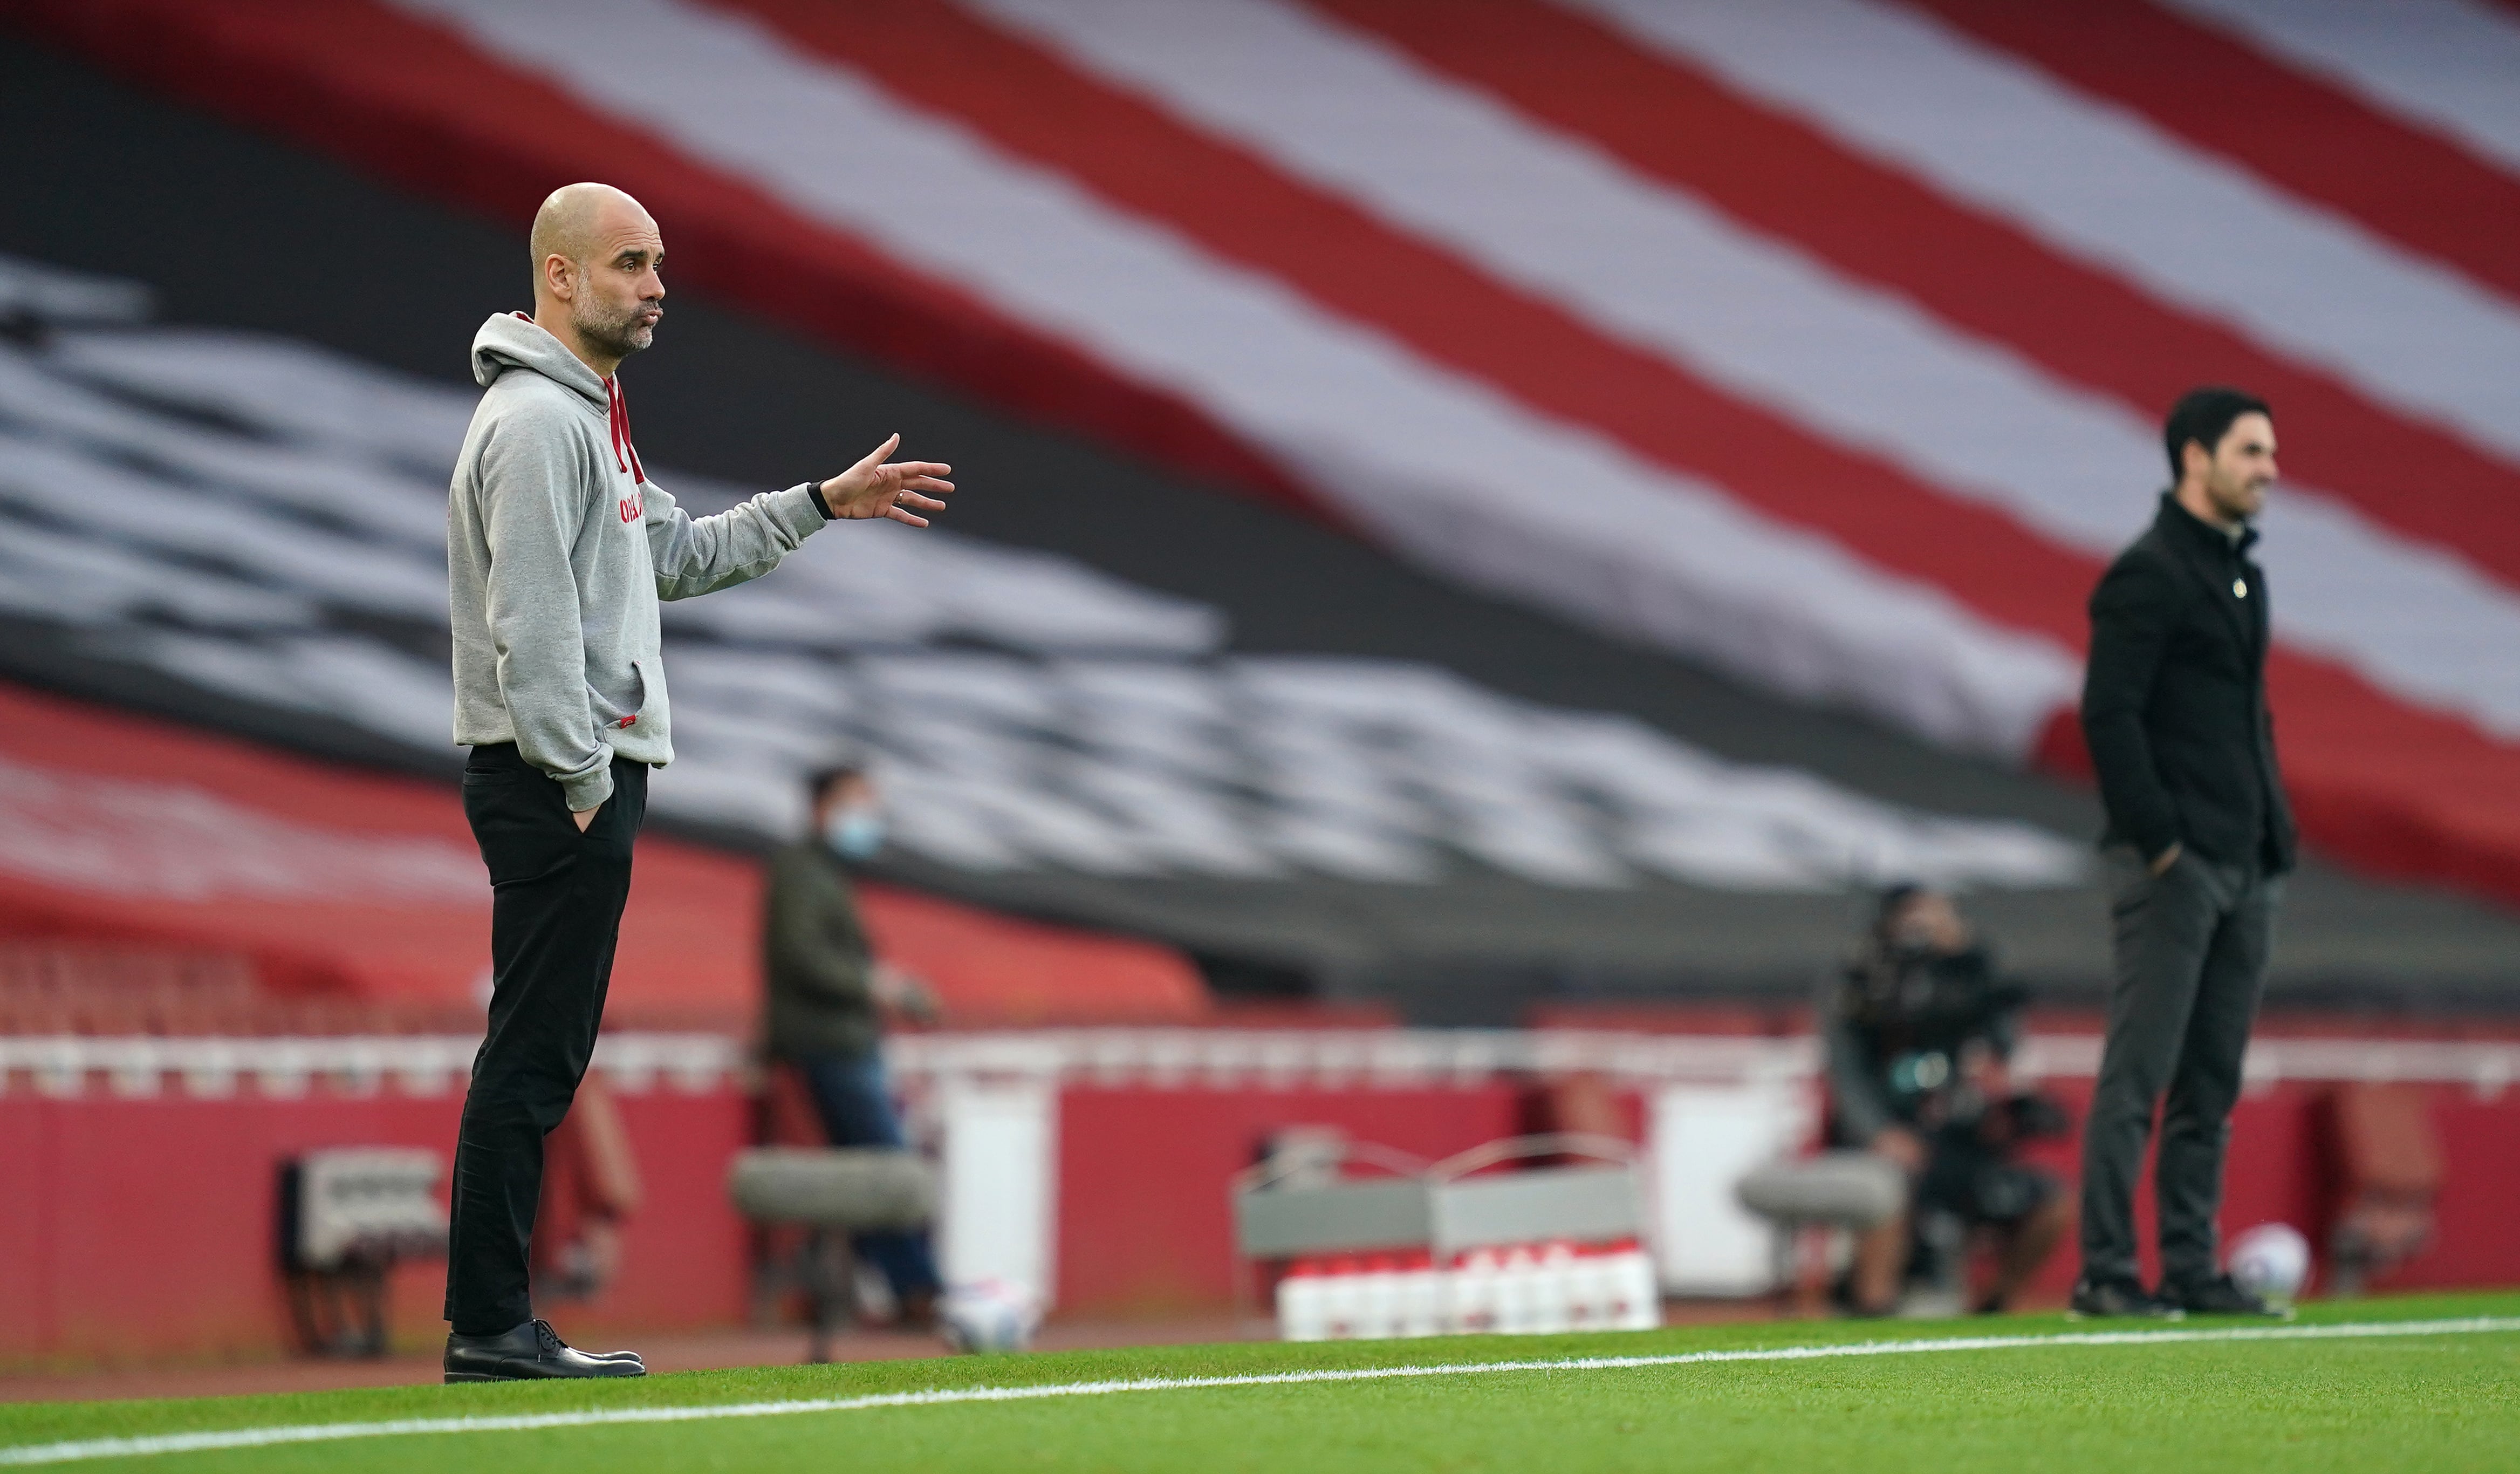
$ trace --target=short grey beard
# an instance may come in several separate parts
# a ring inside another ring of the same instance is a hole
[[[572,304],[572,322],[582,340],[604,353],[616,359],[625,358],[649,345],[652,341],[652,328],[646,333],[646,341],[640,341],[640,325],[635,321],[646,305],[642,303],[615,317],[599,317],[593,307],[579,308]]]

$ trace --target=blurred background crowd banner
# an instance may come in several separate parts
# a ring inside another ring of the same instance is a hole
[[[666,319],[621,380],[653,479],[698,515],[832,470],[891,430],[965,487],[937,528],[837,527],[751,585],[665,608],[678,760],[657,774],[599,1061],[647,1189],[595,1309],[625,1327],[736,1317],[765,1244],[721,1198],[729,1156],[785,1129],[756,1060],[762,853],[806,831],[806,775],[846,756],[877,775],[891,836],[857,889],[878,956],[934,990],[938,1018],[887,1044],[920,1146],[940,1162],[948,1277],[1025,1279],[1059,1313],[1214,1311],[1238,1294],[1228,1188],[1287,1130],[1317,1127],[1430,1161],[1538,1129],[1624,1136],[1646,1162],[1666,1291],[1764,1295],[1791,1253],[1732,1198],[1738,1174],[1808,1144],[1819,1117],[1811,1008],[1889,883],[1948,890],[2034,999],[2023,1062],[2080,1112],[2109,966],[2078,699],[2091,586],[2162,491],[2161,413],[2192,384],[2236,383],[2273,403],[2287,475],[2261,527],[2273,596],[2270,697],[2310,859],[2291,885],[2233,1158],[2231,1221],[2298,1223],[2324,1256],[2396,1139],[2438,1159],[2406,1285],[2515,1282],[2520,848],[2520,15],[2488,0],[0,0],[0,1331],[61,1356],[250,1347],[270,1338],[273,1167],[318,1146],[447,1147],[487,977],[488,891],[451,781],[444,488],[475,398],[464,347],[484,316],[526,303],[523,223],[555,185],[601,178],[640,198],[668,242]],[[163,1182],[200,1195],[199,1251],[132,1234]],[[429,1317],[417,1267],[393,1282],[406,1323]]]

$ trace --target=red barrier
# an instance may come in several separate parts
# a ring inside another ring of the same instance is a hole
[[[1070,1089],[1060,1101],[1059,1308],[1107,1313],[1215,1307],[1234,1293],[1229,1183],[1270,1132],[1292,1126],[1334,1125],[1359,1137],[1435,1158],[1524,1128],[1526,1094],[1503,1083],[1457,1089],[1324,1091]],[[2423,1087],[2451,1170],[2439,1202],[2434,1243],[2408,1266],[2373,1283],[2373,1290],[2471,1288],[2520,1283],[2520,1178],[2506,1165],[2520,1161],[2520,1090],[2484,1100],[2462,1085]],[[2223,1220],[2228,1233],[2272,1221],[2288,1222],[2310,1233],[2321,1261],[2335,1195],[2318,1121],[2325,1082],[2287,1082],[2244,1099],[2236,1111]],[[2071,1243],[2059,1250],[2038,1287],[2060,1300],[2078,1269]],[[2073,1192],[2078,1150],[2068,1141],[2035,1154]],[[2049,1085],[2079,1120],[2089,1098],[2089,1081],[2061,1079]],[[2137,1207],[2140,1234],[2148,1243],[2153,1213],[2148,1167]],[[1633,1118],[1639,1092],[1622,1091]],[[2144,1272],[2158,1272],[2148,1246]]]
[[[319,1146],[408,1145],[451,1152],[461,1097],[339,1096],[318,1088],[302,1098],[155,1099],[0,1097],[0,1365],[265,1355],[290,1338],[277,1254],[278,1167],[294,1155]],[[724,1089],[701,1095],[622,1095],[619,1106],[652,1192],[624,1231],[624,1273],[599,1303],[549,1308],[572,1328],[639,1328],[731,1324],[743,1313],[743,1229],[719,1187],[728,1158],[742,1144],[748,1125],[742,1096]],[[393,1325],[406,1341],[441,1337],[442,1266],[417,1264],[394,1274]]]
[[[110,1095],[104,1075],[62,1098],[30,1093],[22,1070],[0,1102],[0,1342],[15,1364],[270,1354],[288,1335],[275,1245],[278,1165],[309,1147],[373,1144],[452,1147],[459,1094],[343,1093],[319,1078],[301,1097],[272,1098],[250,1083],[228,1097]],[[1071,1076],[1058,1103],[1058,1300],[1060,1313],[1099,1315],[1218,1310],[1234,1293],[1229,1185],[1273,1131],[1298,1126],[1334,1126],[1352,1136],[1434,1159],[1531,1127],[1536,1077],[1492,1070],[1456,1080],[1219,1084],[1192,1073],[1172,1086],[1138,1078],[1103,1084]],[[744,1312],[744,1234],[721,1187],[729,1158],[748,1140],[750,1104],[725,1076],[698,1093],[678,1090],[669,1073],[618,1097],[649,1197],[624,1231],[624,1271],[599,1302],[551,1308],[566,1327],[595,1335],[733,1324]],[[2482,1287],[2520,1281],[2520,1089],[2420,1084],[2448,1168],[2431,1247],[2373,1289]],[[2335,1202],[2319,1107],[2332,1083],[2288,1080],[2248,1095],[2237,1109],[2224,1223],[2230,1231],[2275,1220],[2303,1227],[2319,1247]],[[414,1343],[437,1335],[438,1267],[405,1268],[395,1286],[395,1324]],[[2075,1270],[2070,1247],[2052,1264],[2042,1288],[2059,1296]],[[2060,1077],[2050,1085],[2079,1116],[2089,1081]],[[1640,1119],[1642,1091],[1630,1082],[1612,1093],[1621,1118]],[[2045,1157],[2070,1185],[2073,1148],[2062,1143]]]

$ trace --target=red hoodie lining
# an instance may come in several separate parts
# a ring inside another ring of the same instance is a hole
[[[644,485],[645,476],[632,439],[624,396],[614,377],[607,377],[604,381],[608,393],[609,431],[617,468],[633,475],[635,484]],[[523,311],[517,311],[512,314],[521,321],[534,322],[533,316]]]
[[[644,484],[645,477],[631,436],[625,398],[614,378],[606,378],[605,383],[608,392],[610,433],[617,467],[633,475],[635,484]]]

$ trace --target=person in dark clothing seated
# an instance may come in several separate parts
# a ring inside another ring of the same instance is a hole
[[[908,1149],[880,1056],[880,1012],[887,1008],[914,1018],[934,1017],[934,999],[924,985],[875,960],[857,909],[851,871],[880,851],[884,836],[882,810],[872,777],[860,767],[844,766],[820,771],[809,780],[811,826],[806,838],[779,852],[770,862],[764,923],[767,1052],[773,1061],[793,1067],[806,1085],[833,1146]],[[854,1238],[855,1253],[885,1277],[905,1327],[931,1324],[940,1281],[927,1234],[916,1231],[865,1233]]]
[[[1972,1230],[1989,1231],[2001,1248],[1996,1277],[1974,1306],[1981,1313],[2001,1313],[2045,1262],[2071,1223],[2072,1207],[2050,1175],[2016,1159],[2019,1143],[2065,1129],[2062,1113],[2043,1096],[2014,1091],[2007,1073],[2027,990],[1999,978],[1990,951],[1974,940],[1950,897],[1927,888],[1902,885],[1885,893],[1862,951],[1828,998],[1823,1015],[1832,1145],[1873,1151],[1900,1166],[1912,1183],[1910,1209],[1862,1237],[1842,1298],[1857,1314],[1894,1312],[1911,1277],[1933,1278],[1936,1256],[1960,1254]]]

